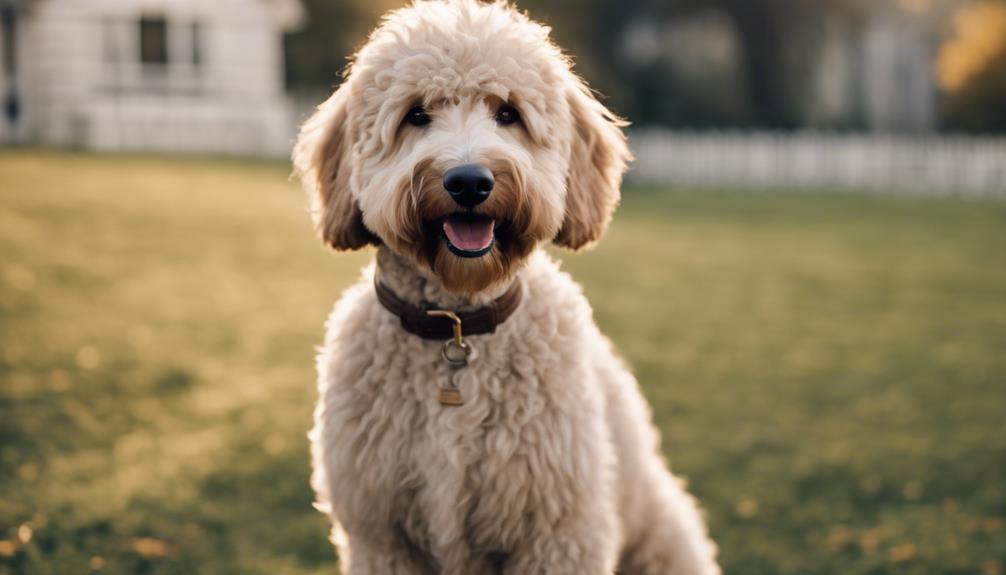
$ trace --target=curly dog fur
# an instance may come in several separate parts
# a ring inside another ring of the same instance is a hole
[[[629,157],[621,121],[599,103],[549,37],[549,31],[509,5],[468,0],[430,0],[391,12],[356,55],[343,83],[303,126],[292,160],[311,200],[313,217],[323,241],[339,251],[377,245],[377,258],[359,283],[344,294],[328,320],[325,343],[318,360],[320,395],[311,438],[318,506],[330,515],[343,571],[350,574],[717,574],[716,552],[694,500],[665,466],[647,406],[635,381],[591,319],[593,314],[579,287],[539,248],[548,242],[576,250],[600,239],[618,202],[621,179]],[[459,311],[483,306],[519,280],[524,297],[514,314],[491,334],[468,337],[475,353],[457,380],[465,403],[448,407],[437,402],[437,390],[450,377],[438,343],[410,335],[376,299],[372,282],[376,267],[383,282],[403,300]],[[443,173],[459,164],[478,164],[491,170],[496,185],[486,201],[469,211],[492,219],[493,244],[486,255],[464,258],[449,249],[441,226],[459,208],[444,189]],[[498,114],[502,106],[512,106],[520,120],[504,123]]]

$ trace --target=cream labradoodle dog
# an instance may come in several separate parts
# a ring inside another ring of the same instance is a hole
[[[319,362],[321,395],[311,436],[318,505],[330,515],[343,570],[351,574],[718,574],[714,548],[695,501],[664,465],[646,404],[635,381],[593,322],[591,309],[578,286],[539,248],[548,242],[576,250],[601,238],[619,198],[619,186],[629,156],[621,122],[596,100],[543,28],[507,4],[457,0],[430,0],[392,12],[358,52],[343,84],[303,127],[292,159],[311,199],[316,224],[325,242],[339,251],[378,245],[376,261],[334,307]]]

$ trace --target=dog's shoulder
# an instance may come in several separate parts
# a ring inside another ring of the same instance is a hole
[[[342,338],[344,334],[351,333],[361,334],[372,321],[371,317],[376,309],[378,303],[373,288],[374,264],[372,263],[362,270],[361,277],[344,291],[335,304],[326,322],[326,344],[331,344],[334,340]]]

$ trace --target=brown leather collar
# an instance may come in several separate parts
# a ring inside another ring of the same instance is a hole
[[[402,327],[408,332],[427,340],[448,340],[454,336],[452,320],[446,317],[430,315],[426,313],[437,308],[433,306],[418,307],[401,299],[389,288],[379,280],[375,273],[375,287],[377,298],[386,309],[400,318]],[[456,311],[455,314],[460,318],[462,335],[467,336],[494,333],[497,326],[509,318],[519,305],[522,297],[522,288],[519,281],[515,280],[506,292],[487,306],[469,311]]]

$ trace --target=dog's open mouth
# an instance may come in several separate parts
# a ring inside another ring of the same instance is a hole
[[[495,238],[494,230],[495,221],[487,215],[474,213],[458,213],[447,216],[443,221],[442,227],[447,246],[451,252],[460,257],[473,258],[483,256],[492,249]]]

